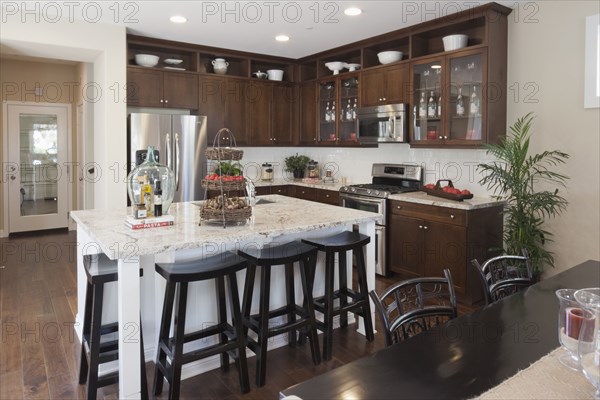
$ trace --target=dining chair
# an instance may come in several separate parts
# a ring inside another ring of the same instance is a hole
[[[486,261],[481,265],[476,258],[472,260],[472,264],[477,273],[483,288],[486,305],[490,304],[527,287],[534,283],[533,274],[528,253],[524,248],[522,256],[514,255],[504,255],[491,258]]]
[[[456,297],[452,281],[451,273],[448,269],[444,269],[444,277],[431,277],[415,278],[398,282],[389,287],[380,296],[373,290],[369,293],[376,307],[377,314],[382,321],[386,347],[409,338],[444,323],[457,316],[457,308]]]

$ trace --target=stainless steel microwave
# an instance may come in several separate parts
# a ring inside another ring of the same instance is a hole
[[[360,108],[357,113],[358,125],[358,132],[359,140],[366,143],[373,142],[407,142],[407,121],[406,114],[408,105],[404,104],[391,104],[378,106]]]

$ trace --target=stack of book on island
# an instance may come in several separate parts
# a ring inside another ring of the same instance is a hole
[[[158,217],[150,217],[141,219],[137,219],[132,216],[128,215],[125,220],[125,225],[131,229],[142,229],[149,228],[170,226],[174,224],[174,217],[171,215],[165,215]]]

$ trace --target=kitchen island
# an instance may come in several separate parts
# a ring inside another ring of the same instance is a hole
[[[298,239],[320,237],[350,229],[356,224],[358,231],[374,238],[375,222],[381,219],[380,214],[338,207],[276,195],[259,196],[252,217],[248,224],[228,226],[225,230],[222,225],[203,222],[199,225],[200,202],[173,203],[168,212],[176,218],[173,226],[132,231],[123,224],[129,209],[73,211],[70,215],[77,224],[78,304],[84,304],[86,280],[82,255],[104,253],[112,260],[118,260],[119,279],[113,297],[107,292],[105,308],[117,307],[116,319],[119,323],[119,398],[135,398],[140,396],[139,345],[139,316],[141,310],[146,358],[154,359],[157,334],[164,290],[164,280],[157,278],[154,269],[154,261],[167,262],[202,257],[245,248],[274,245]],[[188,329],[193,329],[216,320],[214,309],[214,288],[205,281],[190,286],[188,314]],[[190,364],[183,372],[183,378],[218,367],[218,362],[216,357]],[[366,249],[368,288],[374,288],[375,272],[375,244],[373,239]],[[285,300],[283,286],[275,283],[283,280],[283,272],[280,276],[273,273],[272,307],[279,307]],[[323,293],[323,285],[317,277],[314,288],[315,294]],[[270,344],[270,348],[284,345],[283,339],[275,338]],[[83,322],[82,308],[77,313],[78,327]],[[317,268],[322,268],[324,257],[320,255]],[[139,278],[139,267],[144,270],[144,278]],[[301,293],[296,293],[297,301],[301,301]],[[349,286],[353,274],[349,273]],[[317,270],[317,276],[323,275]]]

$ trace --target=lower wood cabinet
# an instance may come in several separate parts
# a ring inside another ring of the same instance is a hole
[[[473,274],[471,263],[473,258],[483,261],[497,254],[494,249],[502,248],[502,206],[468,210],[464,210],[418,204],[409,202],[391,201],[388,216],[388,268],[404,278],[427,276],[443,276],[443,269],[448,268],[451,272],[457,296],[464,303],[475,304],[484,298],[477,276]]]
[[[288,185],[277,185],[273,186],[256,186],[255,188],[255,192],[257,196],[262,195],[275,194],[287,196],[289,195],[289,191],[290,186]]]

